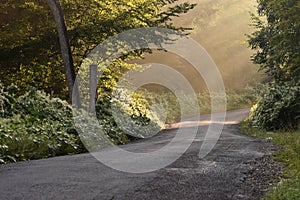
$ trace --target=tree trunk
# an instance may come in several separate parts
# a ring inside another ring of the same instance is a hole
[[[90,104],[89,108],[90,112],[94,112],[95,110],[96,103],[97,99],[97,65],[90,65]]]
[[[64,66],[68,88],[68,92],[70,100],[73,98],[73,102],[77,107],[81,107],[81,105],[78,86],[76,82],[75,83],[76,76],[74,66],[73,59],[69,42],[68,38],[66,25],[65,22],[63,13],[59,3],[57,0],[46,0],[47,3],[50,8],[56,23],[59,39]],[[74,92],[74,96],[73,96],[73,92]]]

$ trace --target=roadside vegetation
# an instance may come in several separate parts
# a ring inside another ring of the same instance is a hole
[[[81,141],[73,120],[73,108],[69,105],[70,100],[57,31],[51,12],[44,0],[11,0],[0,4],[0,20],[1,24],[0,53],[1,57],[0,64],[0,164],[63,155],[82,153],[87,151]],[[271,79],[270,83],[237,90],[227,90],[227,110],[252,107],[249,118],[241,125],[242,131],[256,137],[268,138],[283,149],[274,154],[274,159],[281,162],[286,166],[284,179],[266,195],[265,199],[300,199],[300,64],[300,0],[258,0],[258,16],[253,14],[253,25],[256,31],[249,35],[249,46],[255,52],[251,59]],[[177,0],[113,0],[109,1],[87,0],[70,1],[62,0],[60,1],[66,24],[73,61],[73,68],[76,73],[83,59],[94,47],[111,36],[130,29],[146,27],[168,27],[186,34],[191,29],[184,27],[173,26],[173,19],[192,10],[197,5]],[[139,136],[137,127],[149,127],[149,131],[160,129],[164,123],[176,122],[182,117],[191,117],[200,113],[188,105],[192,98],[187,94],[182,94],[187,103],[180,108],[178,101],[172,92],[156,93],[141,90],[134,94],[111,98],[112,91],[119,77],[128,70],[136,68],[136,64],[127,64],[130,59],[142,58],[145,51],[131,53],[117,60],[105,72],[98,84],[98,99],[96,107],[97,118],[110,142],[114,144],[124,144],[132,140],[147,136],[147,133]],[[220,53],[230,58],[232,41],[228,39],[219,43],[212,32],[221,32],[208,28],[222,22],[206,24],[209,20],[199,17],[191,21],[203,24],[210,36],[207,44],[212,52],[218,53],[221,44],[228,54]],[[233,79],[227,74],[234,74],[240,64],[241,53],[235,53],[234,58],[225,62],[222,56],[216,61],[232,68],[229,73],[225,73],[228,86]],[[202,90],[197,97],[201,114],[210,113],[210,98],[214,95]],[[122,114],[118,121],[114,118],[111,103]],[[218,12],[206,10],[214,14],[205,13],[202,15],[219,16]],[[239,32],[226,28],[231,37]],[[239,70],[243,75],[248,64]],[[182,116],[180,109],[186,110],[186,116]],[[237,16],[226,10],[228,16]],[[199,28],[199,34],[206,30]],[[215,46],[211,45],[211,41],[215,41]],[[238,79],[247,79],[242,75]],[[135,134],[128,134],[127,129]],[[124,125],[121,130],[118,124]],[[241,43],[235,39],[235,43]]]
[[[165,123],[172,123],[178,121],[182,118],[186,118],[196,116],[200,114],[207,114],[211,113],[211,98],[213,97],[217,99],[217,101],[219,97],[221,104],[223,99],[218,93],[210,93],[206,91],[196,94],[196,98],[195,100],[192,95],[186,94],[183,92],[179,94],[180,98],[184,98],[184,104],[180,105],[178,100],[176,96],[170,91],[158,92],[140,91],[140,93],[144,95],[148,101],[150,105],[158,105],[158,104],[164,108],[165,115]],[[257,100],[266,86],[259,84],[255,87],[245,87],[244,89],[236,91],[234,90],[230,90],[226,91],[227,110],[233,110],[246,108],[250,108]],[[190,106],[196,100],[199,107],[199,110],[198,110]],[[185,111],[183,116],[181,110]]]
[[[1,83],[0,86],[0,163],[5,163],[63,155],[82,153],[87,152],[86,148],[81,141],[73,120],[73,108],[67,102],[49,95],[44,92],[31,88],[23,95],[18,95],[18,90],[17,86],[4,87]],[[180,110],[184,108],[187,112],[185,117],[191,117],[199,114],[195,109],[191,109],[189,105],[191,98],[189,95],[184,96],[186,104],[181,108],[175,96],[170,93],[166,93],[160,94],[143,91],[138,93],[113,99],[106,97],[99,97],[96,106],[97,119],[109,141],[114,144],[124,144],[136,138],[142,138],[153,132],[161,129],[165,123],[170,123],[175,122],[180,119],[181,115]],[[249,107],[254,102],[257,94],[254,89],[248,88],[243,95],[232,92],[228,93],[229,108],[236,109]],[[209,93],[203,93],[197,97],[201,114],[210,112],[210,97]],[[111,104],[113,100],[114,106],[118,113],[124,113],[116,119],[113,115]],[[152,106],[160,106],[164,111],[155,109],[151,110]],[[143,128],[145,133],[139,135],[139,128]],[[95,149],[102,148],[97,146]]]
[[[175,27],[172,23],[172,19],[178,17],[194,8],[195,4],[173,0],[152,0],[148,1],[140,0],[112,0],[108,1],[88,0],[71,1],[67,0],[36,0],[11,0],[0,3],[0,22],[1,26],[0,51],[1,58],[0,65],[0,163],[4,163],[84,152],[86,151],[80,140],[73,121],[73,109],[70,105],[71,100],[69,78],[74,79],[74,73],[77,73],[82,61],[93,48],[111,36],[130,29],[148,27],[166,27],[187,34],[189,28],[181,27]],[[145,51],[141,50],[130,53],[116,60],[112,65],[107,68],[98,85],[98,99],[96,107],[97,118],[110,142],[114,144],[124,144],[134,137],[127,134],[119,128],[112,115],[111,105],[112,101],[111,94],[115,84],[120,76],[127,70],[134,69],[137,65],[125,63],[129,59],[140,58]],[[151,128],[159,127],[151,113],[147,112],[148,106],[143,97],[136,94],[134,98],[125,97],[123,104],[116,104],[117,109],[126,116],[118,120],[132,119],[124,129],[129,129],[133,123],[143,126],[153,122]],[[64,19],[67,31],[64,35],[68,41],[65,45],[69,51],[68,71],[66,69],[66,62],[61,51],[63,45],[59,43],[57,25],[52,12],[49,5],[56,5]],[[132,106],[123,106],[129,99]],[[152,116],[152,121],[148,118]]]
[[[45,158],[49,157],[88,152],[82,143],[78,131],[80,127],[74,125],[73,112],[80,112],[88,116],[87,112],[72,107],[69,103],[58,98],[51,97],[44,92],[31,88],[24,95],[17,95],[18,88],[16,86],[4,87],[0,84],[0,164],[33,159]],[[91,120],[90,128],[94,128],[99,123],[105,135],[100,135],[100,137],[104,137],[112,144],[124,144],[132,139],[144,137],[147,133],[153,130],[143,129],[147,132],[142,135],[138,135],[138,130],[134,130],[133,127],[150,127],[147,129],[155,129],[160,130],[162,125],[149,110],[149,106],[143,97],[135,95],[133,99],[130,95],[130,102],[133,106],[124,106],[128,103],[129,95],[127,100],[121,99],[120,103],[115,105],[115,109],[118,109],[118,113],[123,113],[118,117],[118,123],[123,125],[119,127],[112,113],[111,102],[106,98],[102,98],[97,102],[96,109],[96,114],[98,121],[95,122]],[[100,143],[101,147],[97,146],[91,148],[98,149],[104,148],[105,144]],[[132,134],[127,134],[126,130],[130,130]]]
[[[253,14],[253,24],[256,29],[249,37],[249,44],[252,49],[256,51],[252,58],[252,62],[259,65],[261,70],[265,72],[270,78],[271,82],[266,85],[266,89],[263,95],[259,98],[257,103],[252,108],[249,116],[241,126],[242,131],[255,137],[266,138],[280,147],[280,151],[274,152],[274,160],[281,162],[285,166],[284,177],[275,188],[270,189],[264,199],[272,199],[270,200],[284,199],[288,200],[293,199],[300,199],[300,68],[299,64],[300,56],[300,18],[299,14],[300,10],[300,0],[294,0],[287,1],[283,0],[274,1],[266,0],[258,0],[258,16]]]
[[[54,2],[61,7],[61,13],[65,20],[71,55],[73,62],[69,67],[77,73],[82,61],[94,47],[109,37],[130,29],[146,27],[167,27],[188,34],[192,30],[188,27],[173,26],[173,20],[184,14],[188,14],[197,4],[175,0],[121,0],[100,1],[96,0],[80,1],[59,0],[11,0],[0,3],[0,21],[1,25],[0,52],[1,57],[0,66],[0,163],[5,163],[86,152],[87,151],[81,142],[72,117],[73,109],[70,105],[70,92],[67,87],[68,75],[64,68],[64,61],[53,15],[49,6],[49,2]],[[187,103],[181,109],[173,93],[151,93],[147,91],[140,91],[134,94],[111,98],[112,90],[119,77],[128,70],[136,68],[136,64],[128,64],[128,60],[143,57],[146,51],[134,52],[117,60],[106,70],[98,84],[98,97],[96,107],[97,119],[109,141],[114,144],[124,144],[133,139],[147,136],[147,132],[158,130],[166,123],[176,122],[180,117],[194,116],[200,113],[189,106],[190,96],[182,94]],[[251,86],[242,91],[230,90],[227,95],[228,109],[234,109],[252,106],[255,93]],[[197,97],[201,113],[210,113],[210,95],[216,95],[203,91]],[[215,16],[214,7],[218,6],[218,10],[223,9],[217,4],[225,1],[212,1],[206,6],[214,12],[207,10],[208,18]],[[113,118],[112,103],[122,115],[117,119]],[[149,127],[143,135],[138,134],[138,128],[134,129],[134,127]],[[160,109],[151,109],[158,105],[159,108],[163,107],[164,113],[156,112]],[[186,110],[186,116],[181,116],[180,109]],[[117,124],[123,124],[122,131]],[[238,46],[239,42],[235,39],[234,44]],[[227,5],[231,5],[232,1],[227,1]],[[128,130],[135,133],[128,135]],[[241,8],[245,6],[241,4],[237,5]],[[199,26],[208,27],[200,23]],[[183,64],[180,68],[186,68]],[[210,20],[203,19],[202,22]],[[122,123],[125,119],[127,123]]]
[[[15,95],[16,87],[5,88],[0,84],[0,163],[14,162],[23,160],[43,158],[61,155],[78,153],[84,151],[77,134],[76,133],[73,128],[72,121],[72,108],[68,103],[57,98],[52,98],[43,92],[31,88],[28,92],[20,96]]]
[[[300,198],[300,83],[294,84],[288,83],[276,84],[272,83],[269,84],[265,93],[260,99],[252,108],[249,116],[241,125],[241,130],[245,133],[255,137],[266,138],[278,146],[280,150],[274,153],[273,158],[274,160],[282,163],[285,167],[284,174],[284,178],[280,181],[276,187],[271,189],[266,195],[265,199],[275,200],[280,199],[285,199],[287,200]]]
[[[278,162],[282,163],[285,168],[284,171],[284,176],[282,180],[278,184],[275,188],[270,188],[266,195],[263,199],[270,200],[276,200],[280,199],[283,200],[300,199],[300,131],[280,131],[272,132],[254,128],[246,121],[241,124],[241,131],[252,136],[262,138],[266,138],[278,146],[280,150],[275,152],[273,155],[273,159]]]

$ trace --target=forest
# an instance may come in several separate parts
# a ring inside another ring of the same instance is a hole
[[[111,0],[107,1],[95,0],[1,0],[0,9],[0,22],[1,26],[0,51],[0,164],[6,164],[14,162],[88,152],[82,140],[79,129],[85,127],[77,127],[73,118],[76,111],[89,118],[88,105],[74,106],[74,92],[77,87],[75,79],[86,58],[95,47],[113,36],[129,30],[154,27],[169,29],[191,38],[202,46],[215,62],[223,79],[226,92],[227,110],[251,108],[249,116],[240,126],[243,131],[253,136],[269,138],[287,149],[277,155],[279,160],[289,166],[286,175],[288,181],[268,194],[270,199],[279,199],[285,195],[287,200],[300,198],[299,186],[300,182],[300,55],[300,0],[251,0],[247,1],[213,0]],[[94,137],[104,137],[110,142],[95,144],[96,150],[112,145],[125,144],[133,140],[146,137],[163,129],[166,124],[174,123],[181,119],[211,112],[211,97],[218,97],[218,92],[209,91],[203,79],[186,60],[168,52],[156,49],[140,49],[119,57],[104,70],[97,84],[95,107],[97,122],[86,123],[89,129],[97,130],[95,123],[100,124],[105,136],[99,136],[96,132]],[[182,108],[175,94],[167,88],[153,84],[146,85],[131,93],[116,86],[121,77],[130,70],[143,71],[148,63],[159,63],[170,66],[188,80],[196,96],[200,112],[191,107],[191,94],[187,94],[183,91],[178,91],[187,103]],[[156,112],[160,109],[152,109],[156,105],[163,107],[164,113]],[[115,119],[113,107],[121,114],[119,118]],[[296,187],[295,192],[287,186]],[[186,110],[183,117],[181,110]]]

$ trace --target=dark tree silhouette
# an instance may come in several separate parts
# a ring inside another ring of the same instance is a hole
[[[68,91],[69,97],[72,101],[72,95],[74,91],[75,93],[73,101],[76,106],[79,107],[81,106],[79,94],[78,89],[78,87],[75,81],[76,80],[76,76],[74,66],[73,59],[69,42],[68,38],[66,25],[65,22],[63,13],[59,3],[57,0],[46,0],[47,3],[50,8],[56,23],[59,39],[61,50],[62,56],[64,63],[65,72],[68,86]]]

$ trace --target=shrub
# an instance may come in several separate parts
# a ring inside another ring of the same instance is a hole
[[[92,135],[81,134],[79,138],[73,119],[73,109],[68,103],[57,98],[53,98],[45,93],[30,87],[28,92],[18,97],[15,92],[18,88],[12,86],[4,89],[0,83],[0,163],[14,162],[24,160],[43,158],[53,156],[71,154],[85,152],[86,150],[80,139],[87,136],[92,138],[87,138],[86,142],[93,145],[94,150],[98,150],[112,144],[124,144],[132,139],[137,137],[141,138],[151,136],[153,132],[157,133],[162,126],[153,113],[149,111],[149,105],[144,97],[138,94],[134,94],[117,97],[113,102],[107,92],[99,99],[96,106],[96,111],[98,122],[89,117],[89,114],[83,110],[75,110],[81,113],[81,116],[86,116],[82,120],[88,119],[90,123],[83,123],[83,126],[91,130]],[[115,105],[113,107],[117,113],[117,118],[113,114],[111,105]],[[101,141],[107,141],[102,138],[104,137],[108,138],[109,144]],[[100,126],[105,135],[101,134],[98,127]]]
[[[12,92],[14,87],[13,86],[9,87],[7,91],[5,89],[0,82],[0,118],[7,117],[11,117],[16,110],[15,106],[16,104],[16,100],[13,95]]]
[[[16,96],[13,92],[14,87],[11,87],[6,90],[0,85],[0,153],[0,162],[8,162],[49,157],[51,156],[71,154],[85,151],[73,126],[72,109],[66,102],[56,98],[52,98],[44,93],[45,92],[38,91],[32,88],[22,96]]]
[[[300,128],[300,83],[295,83],[287,82],[285,83],[271,83],[268,87],[268,89],[259,102],[252,108],[252,112],[250,114],[249,120],[253,126],[257,127],[261,129],[270,130],[294,130]]]
[[[109,98],[105,97],[101,97],[97,102],[96,107],[96,111],[97,119],[99,120],[99,124],[101,124],[102,128],[105,133],[111,140],[114,144],[124,144],[130,141],[128,137],[118,126],[113,117],[111,109],[111,102]]]
[[[114,93],[114,97],[112,98],[105,96],[100,97],[97,103],[96,108],[97,117],[100,121],[103,126],[103,128],[112,139],[114,142],[125,144],[129,139],[138,138],[143,138],[151,136],[161,130],[161,128],[164,124],[160,120],[155,113],[150,110],[150,105],[143,94],[130,92],[123,89],[117,89]]]

